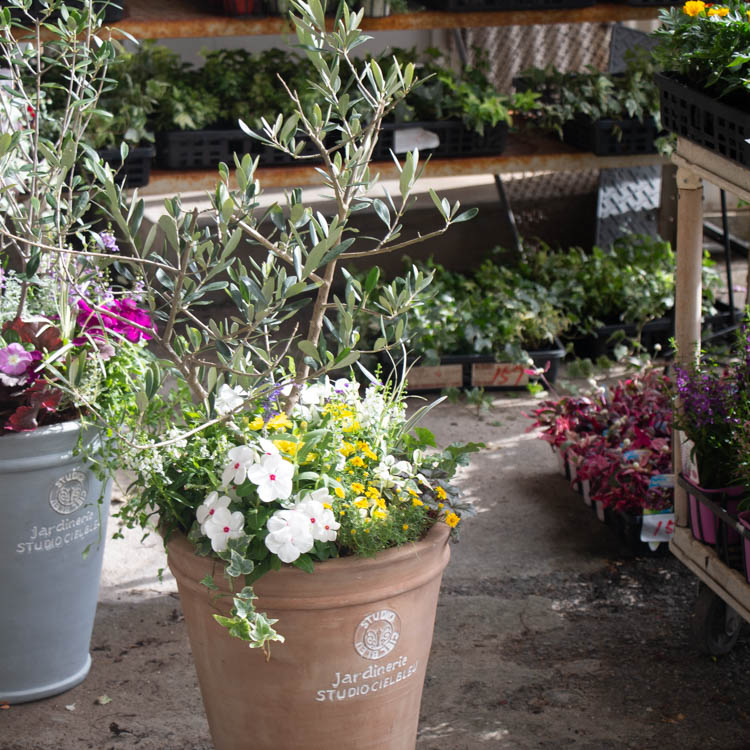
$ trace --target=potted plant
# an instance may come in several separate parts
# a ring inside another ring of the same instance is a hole
[[[740,357],[735,361],[725,365],[704,354],[697,361],[686,366],[676,366],[673,396],[675,411],[675,425],[684,435],[690,460],[695,467],[697,476],[686,472],[685,478],[695,486],[696,493],[689,494],[690,525],[697,540],[712,544],[716,543],[718,528],[728,533],[728,543],[735,543],[739,541],[735,532],[719,522],[706,500],[713,501],[735,516],[745,491],[742,451],[746,404],[748,393],[748,366],[746,332],[743,328],[739,333]]]
[[[546,377],[554,383],[558,365],[566,352],[556,337],[568,324],[544,289],[488,257],[472,275],[454,272],[431,260],[425,264],[416,263],[416,268],[433,274],[433,281],[410,314],[409,324],[413,331],[410,341],[409,362],[414,364],[408,372],[409,389],[413,391],[467,386],[486,387],[524,387],[529,381],[530,367],[550,368]],[[380,333],[371,325],[370,339],[375,340]]]
[[[86,180],[73,169],[83,157],[98,162],[97,154],[83,142],[90,115],[115,52],[89,2],[81,9],[50,5],[67,22],[48,25],[44,49],[36,42],[38,30],[17,25],[7,4],[0,12],[0,101],[0,168],[2,187],[0,202],[0,462],[4,522],[0,531],[0,560],[4,573],[0,589],[0,697],[11,704],[57,694],[83,681],[90,667],[89,644],[94,620],[109,501],[109,475],[102,463],[113,438],[105,429],[136,409],[136,394],[152,360],[144,346],[152,331],[152,318],[140,299],[137,283],[124,286],[112,271],[117,245],[112,233],[94,231],[86,219],[93,202],[101,200],[103,187],[97,180]],[[52,140],[45,133],[39,114],[56,86],[46,75],[57,71],[67,82],[68,106]],[[95,33],[102,33],[99,46],[90,42]],[[64,77],[74,67],[78,75]]]
[[[541,104],[528,116],[528,122],[543,129],[555,132],[566,143],[602,155],[648,153],[657,151],[654,142],[659,132],[659,102],[658,91],[653,82],[653,65],[645,53],[631,56],[624,74],[604,73],[592,67],[583,72],[562,72],[553,67],[527,69],[519,75],[518,86],[541,93]]]
[[[750,96],[748,92],[750,33],[747,4],[736,0],[721,5],[704,3],[700,0],[689,0],[680,8],[661,9],[659,18],[661,26],[653,33],[658,42],[652,54],[663,71],[655,76],[661,95],[662,124],[665,128],[707,149],[745,166],[750,165],[747,141],[750,136]]]
[[[362,13],[353,14],[344,6],[329,33],[321,3],[294,3],[296,37],[316,69],[317,103],[306,110],[298,94],[289,89],[295,112],[262,122],[260,132],[240,122],[247,135],[294,156],[304,139],[317,147],[336,209],[328,216],[303,203],[301,190],[290,191],[285,204],[258,210],[257,159],[236,157],[233,190],[225,163],[205,217],[184,207],[180,198],[168,199],[157,225],[145,232],[142,199],[125,201],[106,164],[89,165],[105,184],[104,201],[124,249],[118,256],[103,250],[99,256],[115,264],[124,283],[140,283],[157,327],[148,329],[160,359],[140,378],[135,409],[110,426],[114,436],[101,460],[107,465],[131,469],[136,475],[122,519],[152,528],[155,514],[167,544],[169,564],[177,579],[215,747],[244,747],[251,736],[255,747],[293,747],[303,735],[308,747],[326,747],[334,740],[359,748],[365,739],[384,747],[413,745],[440,578],[448,558],[447,537],[459,524],[461,507],[451,478],[474,444],[434,451],[428,431],[415,430],[420,414],[406,416],[402,392],[373,378],[365,393],[346,375],[359,359],[354,314],[371,308],[372,287],[350,281],[342,298],[330,299],[338,265],[407,247],[443,233],[452,224],[476,214],[433,196],[442,225],[424,236],[401,237],[401,221],[421,172],[417,152],[409,153],[400,167],[399,194],[385,198],[386,228],[381,239],[359,238],[349,222],[352,213],[372,205],[370,163],[381,119],[415,86],[414,67],[356,61],[350,53],[363,40],[359,29]],[[431,279],[416,272],[392,282],[382,294],[388,309],[381,312],[382,347],[403,344],[402,317]],[[210,294],[224,290],[235,310],[219,321],[201,311]],[[370,117],[361,119],[362,103],[339,92],[342,71],[354,78],[359,98],[369,103]],[[243,259],[235,252],[244,235],[254,246]],[[333,344],[320,334],[328,324],[334,330]],[[99,303],[92,310],[104,317],[109,309]]]
[[[240,49],[230,50],[216,50],[205,53],[205,63],[197,69],[182,62],[177,54],[164,47],[152,43],[143,45],[136,54],[139,68],[154,81],[158,81],[164,90],[151,119],[156,134],[158,163],[169,169],[214,168],[222,161],[231,162],[233,153],[260,155],[266,165],[290,163],[291,159],[287,154],[263,145],[243,132],[237,124],[239,119],[261,128],[261,119],[274,119],[277,113],[291,114],[291,104],[286,92],[279,82],[279,76],[309,104],[314,95],[307,82],[313,74],[313,68],[307,59],[287,50],[271,49],[256,53]]]
[[[525,111],[535,106],[536,96],[524,94],[500,94],[488,78],[489,64],[487,56],[480,50],[475,50],[476,63],[457,72],[445,63],[439,50],[430,48],[419,54],[414,50],[397,49],[383,55],[381,62],[393,55],[403,64],[418,64],[423,83],[408,100],[401,100],[386,124],[375,159],[389,160],[391,150],[401,153],[407,150],[413,142],[422,150],[428,150],[437,157],[475,156],[502,153],[506,145],[508,128],[512,121],[511,111]]]
[[[518,272],[549,290],[550,298],[558,301],[570,324],[563,337],[572,342],[576,355],[593,359],[610,354],[625,338],[634,339],[650,351],[655,351],[655,345],[666,346],[672,331],[671,313],[674,302],[674,254],[668,242],[643,235],[626,235],[619,238],[608,249],[593,247],[589,253],[580,248],[554,250],[543,244],[536,247],[524,245]],[[714,296],[720,280],[712,262],[706,253],[703,269],[704,310],[707,314],[713,311]]]

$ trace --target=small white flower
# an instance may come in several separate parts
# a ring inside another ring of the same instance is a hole
[[[215,406],[216,412],[220,415],[228,414],[237,410],[244,402],[248,392],[238,386],[232,387],[226,384],[222,384],[219,389],[215,401]]]
[[[227,547],[229,539],[237,538],[243,535],[244,527],[244,516],[240,511],[231,512],[226,508],[222,508],[217,509],[213,515],[205,524],[205,533],[211,540],[212,549],[217,552],[224,551]]]
[[[326,383],[314,383],[303,386],[300,392],[300,403],[309,406],[316,406],[330,396],[331,389],[330,384]]]
[[[277,511],[267,522],[268,534],[265,539],[265,544],[270,551],[278,556],[283,563],[290,563],[297,559],[300,555],[309,551],[314,546],[314,539],[312,534],[310,521],[306,516],[295,509]]]
[[[206,523],[215,515],[216,511],[222,508],[227,509],[230,503],[230,498],[225,495],[220,496],[218,492],[214,491],[207,496],[202,504],[196,509],[196,516],[201,528],[201,532],[207,536],[206,527]]]
[[[273,455],[279,455],[279,451],[272,441],[265,438],[259,438],[258,441],[262,451],[264,455],[272,456]]]
[[[333,392],[340,394],[357,394],[359,389],[359,384],[351,381],[345,378],[339,378],[333,384]]]
[[[234,447],[228,451],[228,462],[222,474],[222,485],[226,486],[232,483],[238,485],[243,483],[247,476],[248,469],[256,462],[257,458],[256,452],[247,445],[242,445]]]
[[[277,499],[287,499],[292,491],[292,479],[294,472],[294,465],[279,455],[264,455],[260,462],[253,465],[247,469],[247,478],[258,486],[258,495],[262,502],[271,502]]]
[[[330,504],[332,500],[326,488],[322,488],[311,493],[296,506],[296,510],[304,515],[308,519],[313,537],[316,541],[334,541],[337,536],[337,531],[341,525],[336,521],[332,509],[324,507],[324,503]]]

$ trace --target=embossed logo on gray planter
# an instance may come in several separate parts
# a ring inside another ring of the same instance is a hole
[[[74,512],[83,506],[87,498],[88,477],[86,473],[78,470],[74,470],[69,472],[55,482],[50,492],[49,502],[51,507],[59,514],[67,515]]]

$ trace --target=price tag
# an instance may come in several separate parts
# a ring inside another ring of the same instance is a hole
[[[649,452],[645,450],[640,449],[636,450],[630,450],[623,453],[623,458],[627,461],[635,461],[640,459],[644,455]]]
[[[675,514],[672,510],[658,512],[645,510],[642,519],[641,536],[641,540],[645,542],[668,542],[671,538],[674,532],[675,522]]]
[[[479,387],[518,386],[527,384],[529,379],[524,365],[519,363],[501,363],[490,362],[472,364],[472,386]]]
[[[415,149],[424,150],[437,148],[440,144],[440,138],[436,133],[421,128],[415,127],[399,129],[394,131],[394,144],[393,149],[394,153],[403,153]]]
[[[649,489],[662,488],[674,488],[674,474],[655,474],[651,476],[649,484]]]
[[[412,367],[407,376],[408,387],[410,390],[431,389],[441,389],[447,387],[461,387],[463,384],[463,365],[459,364],[453,365],[427,366],[420,366]]]

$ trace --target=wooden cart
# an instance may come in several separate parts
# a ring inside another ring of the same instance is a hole
[[[678,193],[677,216],[676,323],[675,334],[680,361],[687,363],[694,355],[700,342],[701,302],[701,271],[703,248],[702,183],[704,179],[750,202],[750,170],[679,137],[677,147],[672,159],[677,167],[677,187]],[[669,547],[672,552],[700,581],[698,598],[693,620],[693,629],[702,649],[713,655],[727,654],[737,640],[743,619],[750,622],[750,584],[740,572],[729,567],[713,548],[695,539],[689,527],[688,497],[684,487],[675,484],[675,531]],[[676,434],[673,441],[675,474],[679,475],[684,467],[680,435]]]

